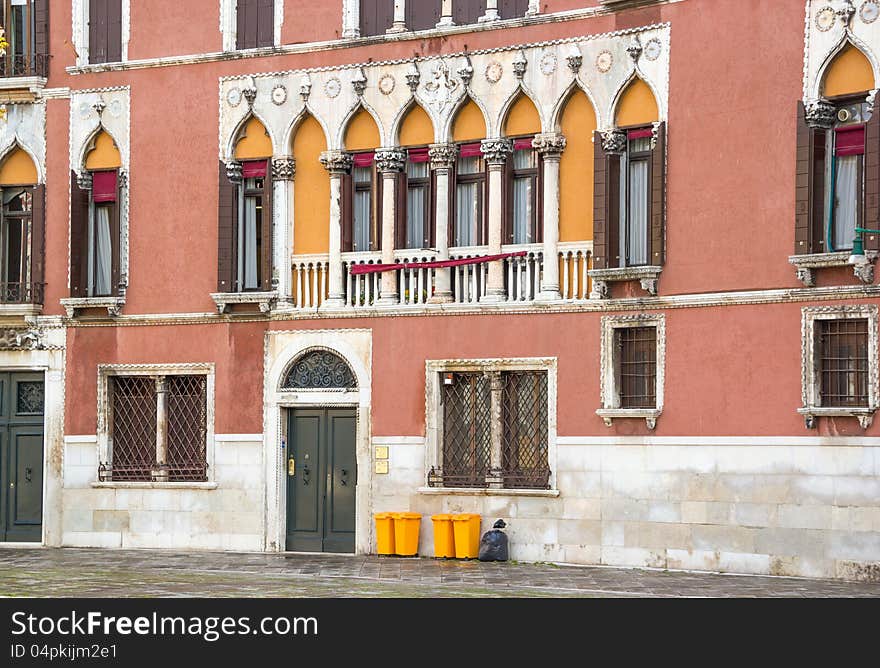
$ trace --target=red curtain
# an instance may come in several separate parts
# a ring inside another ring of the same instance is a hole
[[[117,197],[117,170],[110,171],[101,171],[93,172],[92,197],[94,202],[98,203],[109,202],[115,202]]]

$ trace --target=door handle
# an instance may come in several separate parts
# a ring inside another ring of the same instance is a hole
[[[291,458],[288,459],[288,476],[292,477],[295,476],[295,459],[291,457]]]
[[[28,467],[25,470],[25,478],[27,482],[31,482],[32,480],[32,472],[33,472],[32,468]]]
[[[309,484],[309,480],[310,470],[308,465],[303,466],[303,484],[304,486]]]
[[[348,470],[342,468],[341,472],[341,476],[340,481],[341,485],[346,486],[347,486],[348,483],[347,478],[348,474]]]

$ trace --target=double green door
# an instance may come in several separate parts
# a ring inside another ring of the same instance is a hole
[[[357,475],[355,440],[356,430],[356,411],[352,409],[297,409],[288,411],[287,494],[287,527],[286,548],[291,551],[353,553],[355,549],[355,494]]]
[[[43,374],[0,372],[0,542],[40,542],[42,530],[44,384]]]

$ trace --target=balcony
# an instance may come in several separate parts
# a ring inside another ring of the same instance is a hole
[[[41,90],[47,82],[50,55],[44,54],[32,54],[28,55],[16,54],[8,54],[4,57],[0,57],[0,91],[27,91],[31,96]]]
[[[26,283],[0,282],[0,315],[11,316],[19,315],[23,316],[38,314],[42,311],[45,283]]]

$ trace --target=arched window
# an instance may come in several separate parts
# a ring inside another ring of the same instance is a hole
[[[2,203],[0,214],[0,303],[41,304],[43,296],[44,230],[45,223],[44,187],[37,184],[38,178],[36,167],[28,154],[20,148],[14,148],[0,163],[0,196]]]
[[[357,389],[357,381],[349,365],[338,355],[328,350],[319,349],[306,352],[293,362],[287,372],[281,388],[287,390],[300,389]]]
[[[449,236],[450,246],[471,246],[486,245],[488,238],[486,224],[488,200],[487,169],[480,142],[486,137],[486,127],[482,111],[471,99],[467,104],[458,111],[452,129],[453,140],[458,146],[458,156],[455,167],[455,178],[454,215],[450,217],[452,224]]]
[[[526,244],[539,243],[542,239],[541,211],[539,207],[541,178],[540,159],[538,153],[532,146],[533,139],[541,130],[540,120],[537,110],[531,100],[521,93],[508,112],[504,127],[504,134],[513,140],[513,151],[506,167],[507,200],[504,215],[503,241],[508,244]]]
[[[373,118],[365,109],[361,109],[351,118],[344,137],[345,147],[352,155],[353,164],[351,173],[344,178],[343,221],[342,248],[343,252],[366,252],[378,250],[380,246],[381,228],[382,180],[376,169],[375,152],[380,145],[379,131]]]
[[[405,216],[398,216],[398,223],[396,231],[396,248],[416,249],[429,248],[434,245],[433,205],[433,196],[432,177],[429,164],[429,145],[433,139],[433,126],[427,114],[421,107],[416,105],[408,111],[402,122],[399,134],[399,144],[407,149],[407,163],[402,179],[401,193],[405,193],[406,201]]]

